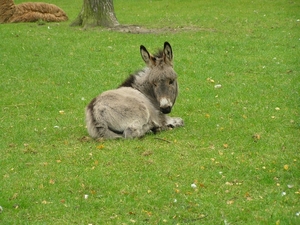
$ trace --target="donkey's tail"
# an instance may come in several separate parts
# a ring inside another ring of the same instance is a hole
[[[103,133],[102,135],[100,131],[99,133],[99,130],[97,126],[97,122],[94,113],[94,104],[96,100],[96,98],[94,98],[86,108],[85,111],[86,118],[86,122],[87,130],[89,134],[92,138],[98,138],[103,137]]]
[[[95,121],[93,114],[93,113],[87,106],[86,110],[85,115],[86,113],[86,122],[87,130],[90,136],[94,138],[98,138],[99,136],[96,126]]]

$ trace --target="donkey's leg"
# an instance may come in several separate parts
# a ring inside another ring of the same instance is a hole
[[[118,138],[122,138],[122,133],[114,132],[114,130],[110,128],[107,119],[107,111],[106,107],[98,106],[94,106],[98,108],[94,109],[88,106],[86,109],[86,123],[88,132],[90,136],[96,139],[97,138],[114,139]]]
[[[135,138],[144,136],[146,133],[147,132],[152,128],[150,124],[146,123],[145,122],[145,121],[136,120],[128,126],[124,131],[124,138]]]
[[[99,107],[99,108],[95,114],[95,117],[96,121],[95,126],[98,132],[99,135],[105,139],[113,139],[122,138],[122,129],[119,129],[118,124],[113,123],[112,121],[115,121],[115,117],[114,112],[106,107]]]
[[[123,135],[118,133],[114,133],[116,132],[109,130],[111,129],[107,129],[104,135],[104,139],[116,139],[123,138]]]
[[[166,126],[172,128],[184,126],[184,122],[181,118],[177,117],[172,117],[166,116]]]
[[[91,123],[87,124],[88,131],[91,136],[96,139],[96,138],[113,139],[122,138],[122,134],[116,133],[114,131],[110,130],[108,126],[107,125],[106,121],[93,121],[93,123],[89,122]]]

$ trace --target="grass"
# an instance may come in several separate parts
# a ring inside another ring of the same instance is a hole
[[[3,209],[0,218],[0,224],[215,224],[300,224],[300,215],[299,90],[299,57],[299,13],[300,4],[296,1],[208,1],[147,1],[143,2],[114,0],[116,13],[121,24],[138,24],[149,28],[180,27],[202,28],[178,33],[171,32],[147,34],[136,34],[112,32],[97,28],[83,31],[79,28],[69,27],[69,22],[76,18],[80,10],[82,1],[71,2],[50,1],[63,8],[71,20],[63,23],[45,23],[3,24],[0,28],[0,72],[1,76],[0,93],[0,146],[1,156],[0,205]],[[87,134],[84,122],[84,109],[91,99],[105,90],[117,87],[132,72],[144,66],[138,51],[142,43],[152,52],[163,45],[163,41],[169,41],[173,48],[180,87],[180,94],[171,115],[183,117],[186,127],[147,136],[138,140],[122,140],[98,142],[84,138]],[[213,88],[217,84],[222,84],[221,88]],[[190,186],[194,183],[196,188]]]

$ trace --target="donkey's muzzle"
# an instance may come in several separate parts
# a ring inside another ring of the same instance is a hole
[[[169,99],[165,98],[162,98],[160,101],[160,111],[165,114],[166,114],[170,113],[172,108],[172,104]]]
[[[165,114],[167,114],[171,112],[171,107],[169,106],[165,107],[160,107],[160,111]]]

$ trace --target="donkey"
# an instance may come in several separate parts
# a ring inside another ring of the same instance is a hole
[[[170,113],[178,94],[177,75],[173,68],[173,55],[171,45],[165,41],[163,50],[159,50],[157,54],[151,55],[143,45],[140,46],[140,52],[143,59],[147,66],[143,69],[128,77],[117,89],[105,91],[97,97],[92,100],[86,108],[86,123],[88,132],[92,138],[97,138],[111,139],[120,138],[136,138],[144,136],[148,132],[156,132],[185,125],[183,121],[180,117],[170,117],[165,114]]]

